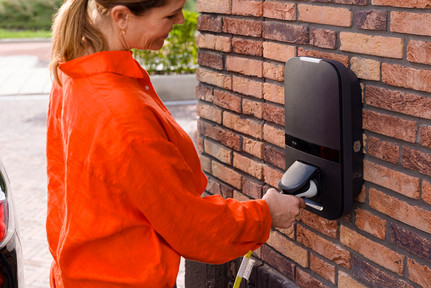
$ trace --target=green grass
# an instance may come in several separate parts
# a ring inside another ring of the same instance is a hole
[[[0,28],[0,39],[9,39],[14,38],[12,39],[25,38],[50,38],[51,36],[51,31],[47,30],[13,30]]]

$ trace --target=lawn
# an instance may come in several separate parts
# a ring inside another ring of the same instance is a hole
[[[51,31],[49,30],[24,30],[6,29],[0,28],[0,39],[9,39],[14,38],[12,39],[27,38],[50,38],[51,36]]]

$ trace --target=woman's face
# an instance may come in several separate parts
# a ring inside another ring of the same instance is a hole
[[[142,15],[137,16],[132,14],[128,14],[128,24],[124,34],[123,35],[125,44],[128,46],[127,49],[135,48],[142,50],[157,50],[161,49],[170,32],[175,24],[184,24],[184,17],[182,11],[185,4],[186,0],[168,0],[165,6],[153,8],[148,10]]]

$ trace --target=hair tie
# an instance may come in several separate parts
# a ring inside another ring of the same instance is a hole
[[[102,5],[96,1],[95,0],[96,6],[96,8],[98,12],[102,15],[106,15],[108,13],[108,9],[106,8]]]

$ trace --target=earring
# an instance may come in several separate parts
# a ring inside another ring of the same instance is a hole
[[[124,35],[125,35],[126,31],[125,33],[125,30],[121,30],[121,34]]]

